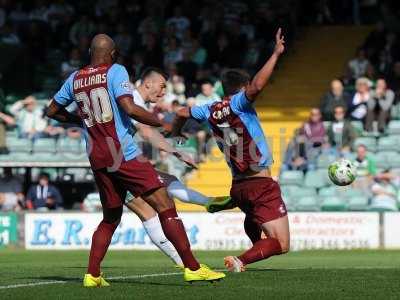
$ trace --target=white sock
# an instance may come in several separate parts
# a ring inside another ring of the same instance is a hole
[[[179,255],[174,247],[170,241],[166,237],[163,232],[161,224],[157,215],[148,220],[142,222],[145,230],[153,243],[177,265],[184,265]]]
[[[209,199],[209,198],[204,195],[185,186],[184,184],[179,181],[173,181],[168,185],[167,189],[168,193],[171,198],[176,198],[182,201],[182,202],[195,204],[203,206],[208,203]]]

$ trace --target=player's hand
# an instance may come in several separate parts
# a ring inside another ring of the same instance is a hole
[[[276,34],[275,39],[275,44],[274,53],[278,55],[282,54],[284,52],[285,48],[284,43],[285,43],[284,36],[281,34],[282,32],[281,28],[279,28]]]
[[[195,169],[198,169],[198,167],[194,159],[189,155],[185,153],[176,151],[178,152],[174,152],[174,155],[183,162],[187,164],[190,168],[191,167]]]

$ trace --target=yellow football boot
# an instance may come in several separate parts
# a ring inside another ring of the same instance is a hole
[[[190,270],[189,268],[185,268],[184,273],[184,280],[187,282],[191,283],[195,281],[207,281],[211,282],[220,280],[226,276],[225,274],[221,272],[217,272],[212,270],[207,266],[203,264],[201,264],[199,269],[195,271]]]
[[[111,285],[104,279],[103,274],[102,272],[99,277],[95,277],[90,274],[85,274],[83,281],[83,286],[86,287],[107,287]]]

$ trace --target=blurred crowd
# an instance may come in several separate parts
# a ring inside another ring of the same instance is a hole
[[[358,168],[358,179],[353,187],[372,197],[379,195],[378,199],[385,199],[393,209],[397,211],[397,192],[400,186],[399,182],[400,174],[390,171],[390,167],[377,170],[374,157],[379,155],[373,153],[377,149],[368,149],[368,145],[357,143],[359,137],[368,137],[376,140],[389,135],[388,126],[391,120],[400,120],[400,35],[400,20],[383,20],[376,24],[375,28],[367,37],[364,43],[357,50],[354,57],[347,64],[344,74],[341,78],[335,79],[330,83],[330,89],[323,96],[319,107],[311,109],[309,119],[296,131],[293,139],[288,146],[282,170],[300,170],[305,172],[317,169],[319,160],[323,157],[342,157],[352,160]],[[396,155],[388,151],[386,155]],[[391,149],[393,153],[399,149]]]

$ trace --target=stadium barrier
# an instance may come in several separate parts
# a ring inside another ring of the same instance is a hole
[[[400,213],[356,212],[293,212],[289,214],[291,235],[291,250],[328,249],[369,249],[386,248],[391,249],[400,248]],[[102,217],[102,213],[70,213],[66,212],[44,213],[33,213],[29,212],[18,215],[14,213],[6,213],[0,214],[0,245],[7,245],[15,244],[30,249],[64,250],[83,249],[89,249],[92,234]],[[189,238],[193,248],[200,250],[240,250],[248,247],[250,242],[243,230],[244,215],[239,212],[226,212],[214,214],[190,212],[179,213],[186,227]],[[156,250],[155,246],[151,243],[145,232],[139,219],[134,214],[124,214],[121,223],[113,237],[111,249],[125,249]]]

